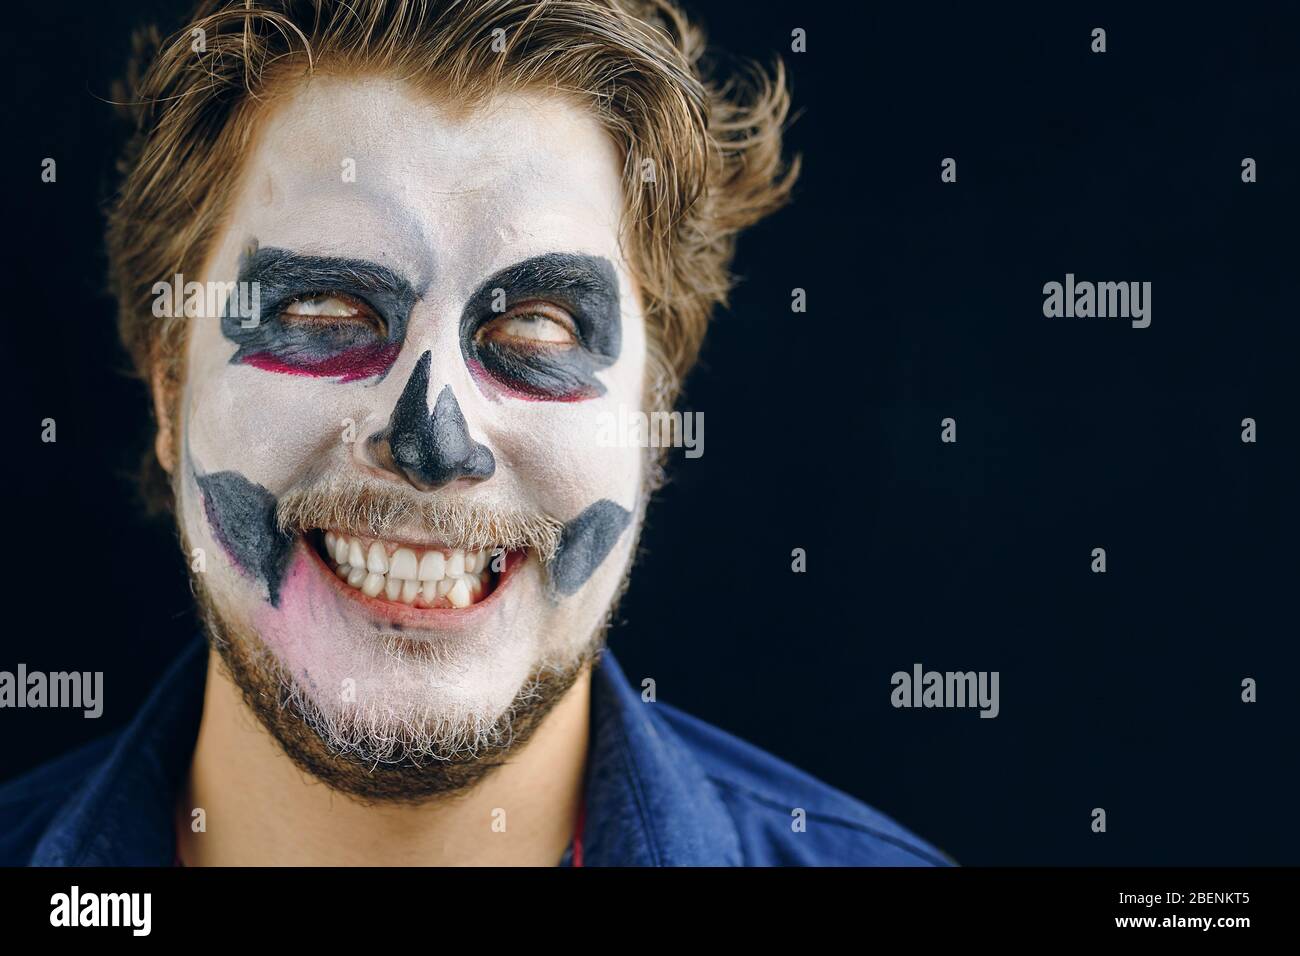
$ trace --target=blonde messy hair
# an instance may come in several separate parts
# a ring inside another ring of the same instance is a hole
[[[111,207],[107,237],[112,288],[119,304],[119,332],[139,375],[158,384],[172,409],[182,379],[186,321],[154,318],[151,305],[153,283],[201,269],[233,195],[261,107],[294,78],[316,73],[379,73],[404,79],[471,107],[499,91],[539,88],[575,97],[601,121],[623,157],[623,251],[640,289],[649,342],[648,402],[652,408],[670,407],[697,356],[711,310],[726,301],[736,234],[785,202],[799,168],[782,160],[781,138],[790,103],[780,60],[772,74],[748,64],[717,85],[701,73],[702,34],[669,0],[203,0],[191,23],[164,43],[152,29],[138,36],[136,61],[118,98],[134,114],[135,128],[122,162],[123,184]],[[165,501],[167,484],[150,454],[153,494]]]

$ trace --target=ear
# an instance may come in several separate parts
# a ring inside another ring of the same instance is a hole
[[[175,388],[162,368],[162,363],[155,361],[150,378],[150,387],[153,400],[157,430],[155,441],[155,452],[159,462],[168,474],[172,474],[176,466],[176,440],[174,425],[173,405]]]

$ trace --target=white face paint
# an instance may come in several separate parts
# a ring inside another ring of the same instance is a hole
[[[641,407],[647,354],[642,316],[618,240],[622,200],[618,152],[593,117],[559,97],[511,94],[463,116],[408,86],[380,79],[316,78],[265,117],[202,281],[259,280],[261,315],[252,329],[231,320],[194,319],[187,357],[179,515],[188,544],[208,554],[202,582],[224,631],[255,636],[325,720],[358,721],[372,732],[431,736],[437,749],[475,746],[474,729],[499,720],[538,669],[570,663],[600,630],[629,562],[639,520],[644,450],[596,441],[602,417]],[[390,514],[377,549],[362,541],[363,574],[350,541],[309,531],[275,547],[267,509],[324,484],[386,494],[410,508]],[[538,528],[567,526],[560,555],[548,570],[535,549],[514,554],[504,577],[456,555],[453,546],[491,544],[486,516],[512,545],[537,541]],[[422,508],[471,522],[421,520]],[[530,260],[537,269],[502,272]]]

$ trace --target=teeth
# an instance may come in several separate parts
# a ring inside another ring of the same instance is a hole
[[[394,555],[388,573],[392,576],[404,580],[418,580],[417,567],[417,559],[414,551],[402,547]]]
[[[413,604],[420,591],[420,582],[417,580],[408,580],[401,581],[401,587],[400,598],[401,602],[408,605]]]
[[[418,607],[441,607],[464,608],[482,599],[488,588],[492,549],[469,551],[453,549],[446,552],[436,549],[426,551],[327,531],[323,536],[324,550],[331,559],[336,575],[367,596]]]
[[[454,585],[448,593],[448,599],[454,608],[459,608],[467,607],[470,603],[470,592],[466,579],[462,577],[455,581]]]
[[[423,582],[437,582],[445,576],[446,566],[446,560],[442,552],[431,551],[425,553],[419,562],[418,579]]]

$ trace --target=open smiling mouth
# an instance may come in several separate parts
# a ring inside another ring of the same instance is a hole
[[[463,609],[484,601],[495,592],[526,555],[525,550],[503,551],[499,549],[465,550],[438,545],[417,545],[349,535],[327,530],[310,532],[305,536],[321,558],[340,580],[359,597],[422,609]]]

